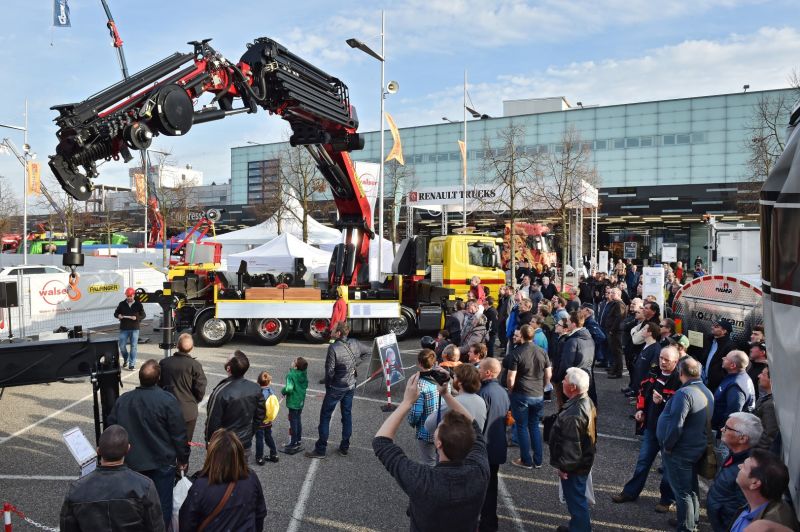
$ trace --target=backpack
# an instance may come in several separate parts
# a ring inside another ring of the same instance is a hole
[[[280,408],[280,403],[277,397],[274,393],[270,393],[270,395],[266,398],[265,403],[265,416],[262,424],[270,424],[277,418]]]

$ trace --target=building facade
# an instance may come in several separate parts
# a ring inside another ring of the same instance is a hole
[[[637,241],[640,251],[637,258],[655,260],[660,256],[660,242],[678,242],[680,259],[698,256],[705,244],[702,216],[709,213],[727,222],[755,222],[757,206],[748,166],[756,106],[765,99],[795,98],[791,89],[708,96],[606,106],[571,106],[564,98],[506,101],[503,108],[507,116],[469,121],[467,154],[468,180],[474,184],[489,180],[483,168],[485,150],[501,146],[500,134],[512,125],[524,128],[523,150],[529,153],[557,153],[562,147],[564,135],[571,129],[578,133],[599,173],[601,246],[609,248],[615,256],[621,256],[624,241]],[[413,188],[449,187],[461,185],[462,160],[457,141],[463,137],[463,123],[443,123],[400,129],[406,163],[414,171]],[[269,180],[277,180],[278,160],[287,142],[231,148],[231,203],[254,202]],[[380,162],[379,132],[365,132],[365,150],[351,153],[355,160]],[[386,131],[387,152],[393,141]],[[387,179],[387,195],[394,194]],[[411,190],[399,190],[396,194],[406,194]]]

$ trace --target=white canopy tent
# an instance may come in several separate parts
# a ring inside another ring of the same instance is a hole
[[[247,261],[248,271],[252,273],[269,273],[276,274],[293,271],[295,258],[303,258],[309,275],[316,273],[323,273],[327,271],[331,256],[331,252],[322,250],[305,243],[298,238],[288,233],[283,233],[272,240],[256,248],[234,254],[228,255],[228,266],[232,272],[237,270],[241,260]]]
[[[381,239],[377,235],[370,241],[369,260],[370,281],[378,281],[378,242],[381,241],[383,248],[383,265],[382,272],[387,273],[392,271],[392,267],[396,245],[391,241],[387,239]],[[323,244],[319,247],[324,250],[332,252],[336,244]]]

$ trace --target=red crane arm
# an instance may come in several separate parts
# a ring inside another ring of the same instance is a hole
[[[314,159],[322,176],[328,181],[339,213],[338,227],[344,231],[343,243],[334,252],[330,278],[332,284],[361,285],[368,283],[368,261],[369,239],[373,236],[370,206],[364,194],[348,152],[363,148],[363,139],[357,134],[358,120],[345,84],[302,59],[271,39],[259,38],[250,44],[238,63],[232,63],[210,46],[208,40],[192,42],[194,53],[176,53],[79,103],[54,106],[59,115],[55,120],[58,126],[56,154],[50,158],[50,167],[65,191],[77,199],[84,200],[91,196],[92,180],[98,176],[97,161],[122,158],[127,162],[132,159],[131,150],[147,149],[156,135],[180,136],[187,133],[193,125],[240,113],[256,113],[259,107],[288,121],[292,130],[290,145],[305,147]],[[210,103],[195,111],[195,103],[206,92],[214,95]]]

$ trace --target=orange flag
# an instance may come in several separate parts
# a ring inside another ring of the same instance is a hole
[[[400,135],[397,127],[393,119],[389,113],[384,113],[393,138],[394,144],[388,156],[386,157],[385,162],[395,159],[400,165],[404,165],[404,160]]]
[[[467,163],[466,144],[462,140],[458,140],[458,143],[462,158],[462,172],[464,176],[466,176],[467,170]]]
[[[134,173],[134,179],[136,198],[137,202],[143,205],[146,203],[146,184],[145,177],[143,173]]]
[[[27,195],[41,195],[41,187],[40,164],[36,162],[28,162],[28,172]]]

